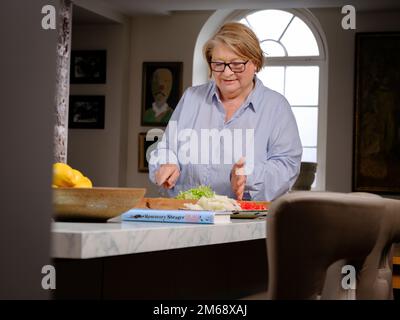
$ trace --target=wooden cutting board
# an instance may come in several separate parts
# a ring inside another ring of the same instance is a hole
[[[140,208],[144,208],[162,210],[178,210],[183,207],[185,203],[193,203],[193,204],[197,202],[197,200],[185,200],[169,198],[143,198],[139,205],[136,207]]]
[[[183,208],[185,203],[190,203],[195,204],[199,200],[185,200],[169,198],[143,198],[139,205],[135,207],[142,208],[154,209],[165,210],[178,210],[182,208]],[[244,201],[247,202],[261,204],[265,205],[267,209],[268,208],[270,203],[269,202],[261,201]]]

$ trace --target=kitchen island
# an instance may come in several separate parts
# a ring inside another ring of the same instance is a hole
[[[241,219],[234,220],[230,223],[209,225],[196,224],[138,222],[122,222],[117,218],[105,223],[80,223],[54,222],[52,229],[52,256],[56,268],[57,282],[55,293],[55,299],[71,298],[76,299],[235,299],[265,290],[267,285],[266,230],[266,219],[245,220]]]

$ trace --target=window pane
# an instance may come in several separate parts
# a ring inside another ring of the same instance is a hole
[[[284,94],[284,67],[277,67],[273,66],[275,67],[264,67],[258,74],[258,76],[265,86],[282,94]]]
[[[315,148],[303,148],[303,152],[301,161],[304,162],[317,162],[317,149]]]
[[[249,21],[251,27],[256,34],[260,41],[267,39],[271,39],[278,40],[281,36],[286,27],[291,19],[293,15],[287,12],[279,10],[264,10],[253,13],[247,16],[247,20]]]
[[[288,52],[289,56],[318,56],[319,54],[318,46],[315,38],[312,32],[308,26],[300,19],[296,17],[289,26],[281,40],[281,41],[286,48]]]
[[[301,66],[301,57],[308,56],[316,56],[320,55],[317,41],[313,33],[306,23],[289,12],[278,10],[263,10],[248,15],[246,20],[242,18],[241,22],[253,29],[260,41],[260,45],[267,57],[267,65],[257,75],[266,86],[284,95],[291,105],[299,130],[300,137],[303,147],[302,162],[317,162],[318,109],[319,105],[319,66]],[[278,66],[268,66],[268,57],[282,57]],[[300,58],[291,65],[286,65],[285,60],[287,56]],[[317,176],[313,183],[312,188],[316,186]]]
[[[319,76],[319,66],[292,67],[286,67],[286,80],[285,95],[289,102],[292,106],[297,105],[303,105],[314,106],[318,105]]]
[[[265,54],[267,58],[270,57],[277,57],[286,56],[285,50],[284,49],[281,44],[272,40],[268,40],[261,42],[261,48]]]
[[[293,112],[295,116],[298,127],[301,140],[303,146],[307,146],[307,147],[311,146],[313,147],[317,146],[317,134],[318,112],[318,107],[292,107]]]

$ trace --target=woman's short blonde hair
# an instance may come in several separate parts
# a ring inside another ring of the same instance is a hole
[[[221,26],[219,30],[206,42],[203,48],[203,52],[206,60],[210,63],[212,56],[212,52],[216,44],[221,43],[227,46],[239,56],[242,58],[247,59],[252,61],[256,67],[256,72],[260,71],[263,66],[265,58],[258,39],[254,32],[248,27],[243,24],[236,22],[228,22]]]

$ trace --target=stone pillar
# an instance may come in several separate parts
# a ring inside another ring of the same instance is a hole
[[[69,89],[70,74],[69,76],[70,65],[71,37],[72,13],[72,4],[71,0],[60,0],[60,7],[59,9],[57,30],[58,34],[57,53],[56,81],[55,100],[55,117],[54,140],[54,161],[66,163],[67,159],[68,124]]]

